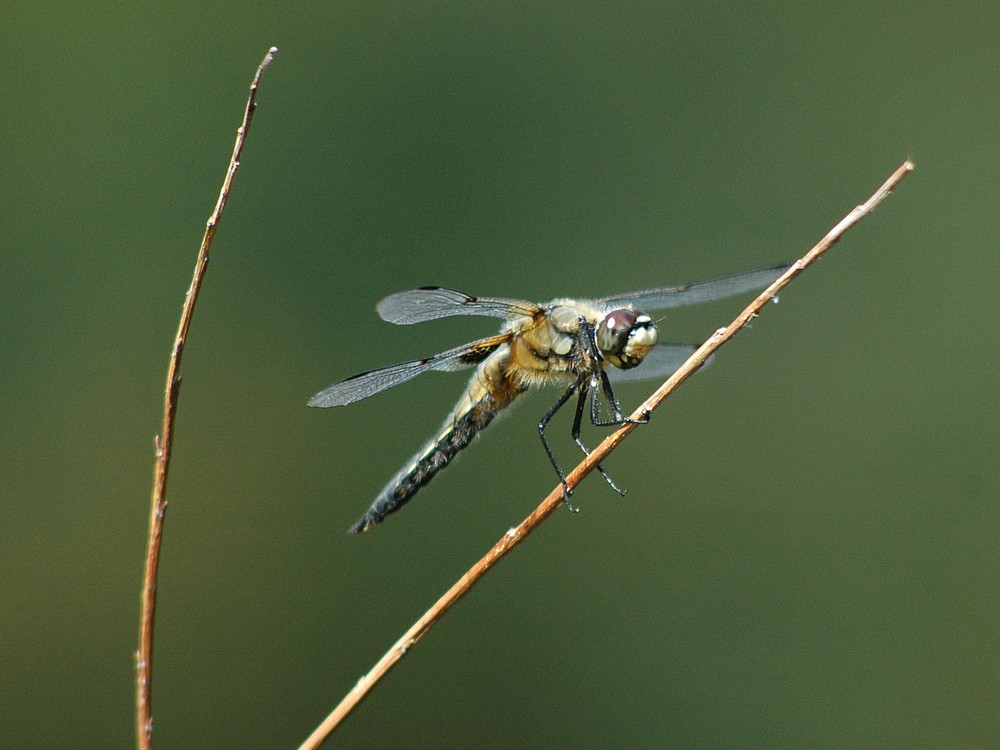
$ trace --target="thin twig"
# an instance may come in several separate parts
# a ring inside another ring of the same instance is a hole
[[[564,499],[561,485],[555,488],[519,526],[508,531],[483,558],[478,561],[401,637],[304,742],[298,750],[311,750],[318,747],[388,670],[496,563],[523,540],[540,523],[557,509]],[[748,323],[796,276],[840,239],[844,232],[879,205],[915,165],[907,159],[865,203],[856,207],[804,256],[789,267],[783,275],[764,291],[727,327],[717,331],[666,381],[631,415],[634,420],[648,415],[679,385],[702,366],[706,359]],[[573,489],[637,426],[635,421],[620,427],[591,452],[567,477],[567,484]]]
[[[140,750],[151,749],[153,724],[151,710],[152,660],[158,566],[164,519],[167,504],[166,495],[167,480],[181,380],[179,372],[184,347],[198,296],[203,282],[209,259],[209,251],[228,198],[234,176],[240,165],[240,157],[256,105],[255,101],[258,84],[264,69],[270,64],[278,48],[271,47],[261,62],[251,83],[249,96],[241,125],[238,129],[234,149],[217,203],[208,221],[198,254],[194,273],[183,307],[179,326],[171,353],[166,382],[162,431],[155,441],[155,466],[148,540],[142,594],[139,646],[136,656],[136,710],[137,745]]]

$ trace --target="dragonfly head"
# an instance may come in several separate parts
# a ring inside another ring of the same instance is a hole
[[[633,309],[624,308],[611,311],[600,320],[595,331],[596,343],[601,353],[611,364],[622,369],[629,369],[639,364],[657,341],[658,335],[655,325],[649,316]]]

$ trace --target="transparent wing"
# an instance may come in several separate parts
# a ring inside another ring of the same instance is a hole
[[[363,399],[400,384],[428,371],[454,371],[475,366],[508,340],[507,334],[484,339],[443,352],[431,357],[406,362],[357,374],[328,387],[316,394],[307,402],[309,406],[322,408],[347,405]]]
[[[406,325],[452,316],[484,316],[511,319],[521,316],[534,316],[541,308],[534,303],[511,299],[471,296],[458,291],[442,287],[421,287],[388,295],[377,304],[376,309],[382,319],[393,324]]]
[[[639,365],[633,368],[624,370],[611,366],[604,368],[613,383],[635,382],[653,379],[665,379],[678,369],[693,353],[697,349],[697,345],[673,343],[662,343],[653,347]],[[711,361],[710,357],[706,365]]]
[[[632,305],[645,312],[663,310],[715,300],[745,292],[766,287],[778,278],[791,264],[786,264],[774,267],[749,271],[699,282],[614,295],[593,300],[597,305]]]

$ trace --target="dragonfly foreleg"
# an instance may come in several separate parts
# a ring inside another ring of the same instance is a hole
[[[607,400],[611,419],[606,421],[601,419],[596,387],[593,389],[594,395],[591,404],[591,421],[593,425],[600,427],[609,427],[618,426],[626,423],[645,424],[649,422],[649,413],[638,419],[633,419],[621,411],[620,405],[612,388],[608,374],[602,369],[600,373],[602,390]]]
[[[585,455],[590,456],[590,450],[580,437],[583,411],[589,395],[591,404],[591,418],[594,422],[594,414],[597,409],[596,403],[597,393],[590,382],[580,389],[572,430],[572,437]],[[599,463],[596,468],[608,484],[623,498],[627,492],[618,487]]]

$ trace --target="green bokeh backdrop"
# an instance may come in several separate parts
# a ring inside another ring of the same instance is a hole
[[[997,387],[1000,5],[769,3],[752,10],[705,3],[208,4],[38,3],[5,13],[5,71],[0,80],[0,367],[0,747],[126,747],[133,743],[133,662],[153,456],[168,352],[204,223],[214,204],[254,67],[272,43],[282,48],[261,89],[257,116],[221,229],[186,354],[160,581],[154,692],[157,748],[294,748],[418,615],[554,485],[533,425],[555,394],[534,394],[394,518],[361,539],[343,534],[385,482],[437,426],[464,383],[460,375],[433,375],[342,411],[307,410],[309,395],[347,374],[445,348],[492,331],[489,320],[452,320],[403,330],[378,321],[372,306],[384,294],[421,283],[541,300],[693,280],[795,258],[911,155],[918,166],[895,196],[806,274],[617,453],[607,467],[630,492],[624,501],[593,477],[576,494],[581,514],[558,513],[431,632],[343,725],[331,747],[951,747],[1000,747],[1000,492]],[[663,326],[667,339],[697,341],[733,316],[737,300],[672,314]],[[575,458],[565,419],[553,428],[560,456]],[[632,406],[650,389],[631,385],[619,394]]]

